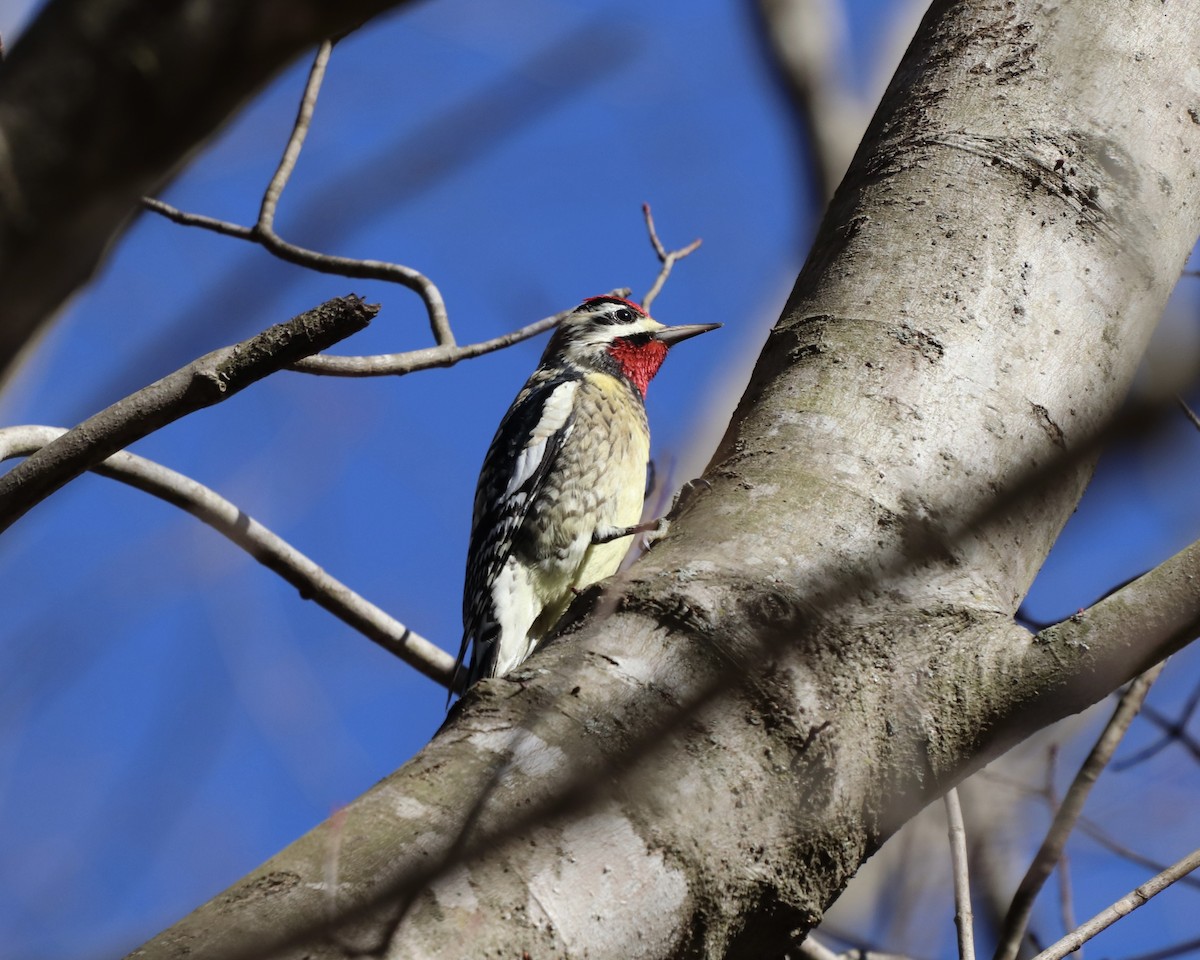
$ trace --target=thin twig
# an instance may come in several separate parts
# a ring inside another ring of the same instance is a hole
[[[1194,760],[1200,761],[1200,743],[1187,732],[1186,727],[1190,714],[1186,719],[1174,720],[1148,706],[1144,712],[1145,718],[1165,733],[1163,740],[1163,746],[1174,742],[1179,744],[1191,754]],[[1132,765],[1132,760],[1122,765],[1121,769],[1126,769]]]
[[[1178,719],[1172,720],[1159,712],[1151,705],[1144,705],[1142,716],[1158,727],[1164,733],[1160,739],[1127,758],[1112,764],[1113,771],[1124,771],[1149,759],[1171,744],[1177,742],[1190,752],[1195,760],[1200,760],[1200,744],[1188,734],[1187,727],[1200,704],[1200,683],[1192,690]]]
[[[810,960],[925,960],[909,954],[899,954],[877,950],[865,941],[858,940],[840,932],[823,927],[821,930],[822,938],[818,941],[811,932],[805,935],[803,939],[793,944],[789,949]],[[846,944],[847,949],[839,953],[824,942],[825,934]]]
[[[667,251],[659,239],[649,204],[643,203],[642,208],[650,240],[661,265],[660,270],[653,284],[641,301],[643,308],[648,312],[653,301],[660,293],[675,263],[693,253],[703,242],[699,237],[686,246],[677,250]]]
[[[1059,888],[1060,912],[1064,933],[1071,931],[1076,927],[1073,903],[1073,893],[1071,879],[1070,860],[1068,852],[1064,846],[1057,864],[1057,872]],[[1059,747],[1057,743],[1052,743],[1047,750],[1047,764],[1045,789],[1046,799],[1051,811],[1052,816],[1056,815],[1061,803],[1055,784],[1055,779]],[[1074,955],[1076,960],[1083,960],[1082,947]]]
[[[1181,395],[1176,395],[1176,401],[1193,426],[1200,430],[1200,415],[1193,411]]]
[[[293,127],[280,161],[262,197],[258,219],[253,227],[181,210],[158,199],[142,198],[144,207],[179,225],[195,227],[257,244],[282,260],[323,273],[397,283],[417,293],[424,301],[436,347],[419,350],[359,357],[314,357],[295,367],[303,372],[339,376],[399,375],[434,367],[448,367],[460,361],[511,345],[552,327],[566,316],[568,310],[497,338],[458,348],[439,288],[422,273],[404,265],[382,261],[355,259],[320,253],[286,241],[276,231],[274,225],[279,200],[295,168],[309,129],[333,45],[332,41],[326,41],[318,48],[302,95]],[[700,238],[682,249],[666,251],[657,236],[648,204],[642,205],[652,243],[662,267],[643,303],[645,310],[660,293],[675,263],[694,252],[701,244]]]
[[[203,521],[298,589],[302,598],[310,599],[359,632],[443,686],[448,685],[453,672],[454,658],[351,590],[295,548],[214,491],[191,478],[142,457],[120,451],[91,466],[92,471],[127,484],[171,503]],[[31,425],[0,429],[0,460],[33,453],[68,433],[63,428]]]
[[[1102,847],[1121,858],[1146,869],[1158,872],[1164,871],[1168,867],[1160,861],[1145,855],[1123,844],[1104,830],[1098,823],[1086,817],[1081,817],[1079,823],[1080,832]],[[1182,877],[1179,882],[1184,886],[1200,892],[1200,878]]]
[[[332,45],[332,41],[325,41],[318,49],[303,92],[295,123],[279,164],[264,192],[257,221],[252,228],[206,216],[188,213],[156,199],[142,198],[144,207],[180,225],[196,227],[257,244],[280,259],[318,272],[355,278],[397,283],[417,293],[424,303],[433,337],[439,346],[453,346],[455,342],[441,292],[429,278],[415,269],[399,264],[375,260],[361,260],[320,253],[286,241],[275,231],[274,222],[278,201],[293,172],[309,128]]]
[[[388,375],[400,376],[421,370],[438,367],[449,367],[463,360],[494,352],[530,338],[555,327],[570,314],[571,310],[565,310],[510,332],[491,339],[461,346],[440,346],[398,353],[360,356],[338,356],[324,355],[308,357],[294,365],[293,369],[305,373],[347,377],[362,377]],[[618,288],[609,295],[628,296],[630,292],[628,288]]]
[[[294,170],[308,133],[333,46],[332,40],[325,40],[319,45],[309,72],[292,130],[278,165],[262,197],[257,225],[260,230],[273,232],[275,215],[279,199]]]
[[[1157,950],[1125,958],[1125,960],[1168,960],[1186,953],[1200,951],[1200,938],[1196,938]]]
[[[179,225],[196,227],[220,234],[257,243],[258,239],[255,229],[204,215],[186,212],[155,198],[143,197],[141,203],[144,208],[158,214]]]
[[[1198,849],[1149,880],[1087,921],[1069,934],[1036,955],[1032,960],[1061,960],[1074,951],[1082,944],[1136,909],[1177,881],[1200,866],[1200,849]]]
[[[841,960],[840,956],[833,950],[826,946],[809,933],[800,942],[793,945],[790,952],[794,952],[797,956],[802,957],[806,960]]]
[[[1151,667],[1133,681],[1120,700],[1115,711],[1075,777],[1054,817],[1044,840],[1012,900],[993,960],[1015,960],[1026,931],[1035,899],[1059,859],[1092,787],[1112,756],[1139,710],[1151,686],[1165,665],[1161,662]]]
[[[38,503],[106,457],[191,412],[219,403],[259,380],[364,329],[380,309],[352,295],[331,300],[284,323],[278,324],[240,343],[216,350],[100,411],[32,455],[0,479],[0,533]]]
[[[1157,873],[1167,869],[1166,865],[1121,843],[1105,831],[1101,825],[1085,816],[1080,816],[1077,827],[1078,831],[1122,859]],[[1023,781],[986,768],[977,776],[1046,801],[1047,797],[1044,789],[1034,787]],[[1200,891],[1200,879],[1189,877],[1182,877],[1178,882],[1182,885]],[[1116,764],[1111,764],[1110,768],[1115,769]]]
[[[143,197],[142,206],[180,225],[196,227],[257,244],[281,259],[317,272],[360,279],[397,283],[418,293],[425,304],[435,336],[447,323],[444,304],[439,291],[422,273],[402,265],[375,260],[349,258],[319,253],[285,241],[275,233],[247,227],[203,215],[184,212],[163,201]]]
[[[944,797],[954,883],[955,919],[960,960],[974,960],[975,954],[973,931],[973,917],[968,867],[968,857],[965,826],[959,796],[956,788],[951,788]]]

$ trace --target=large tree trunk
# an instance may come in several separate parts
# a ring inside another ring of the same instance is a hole
[[[1197,627],[1194,550],[1035,643],[1011,617],[1089,477],[1091,457],[1079,457],[991,523],[970,523],[994,498],[1087,440],[1115,412],[1198,231],[1200,134],[1200,8],[1192,4],[941,0],[926,17],[840,190],[699,495],[663,542],[594,600],[592,614],[513,677],[481,685],[419,756],[341,813],[143,948],[139,957],[258,957],[284,943],[294,956],[341,956],[349,945],[398,957],[764,957],[781,952],[791,931],[811,926],[861,863],[916,809],[1027,733],[1091,703],[1188,638]],[[951,537],[933,559],[911,560],[939,529]],[[658,747],[631,770],[626,751]]]

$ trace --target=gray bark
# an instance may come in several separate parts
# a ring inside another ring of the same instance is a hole
[[[51,0],[0,65],[0,304],[0,383],[22,351],[65,300],[92,275],[105,250],[135,212],[141,196],[158,188],[245,100],[302,51],[333,34],[343,32],[403,0],[294,0],[286,4],[257,0]]]
[[[596,597],[590,610],[516,676],[482,684],[419,755],[340,814],[135,953],[140,957],[340,956],[355,948],[397,957],[762,957],[781,954],[791,932],[813,925],[859,865],[913,812],[1021,737],[1104,696],[1196,632],[1200,550],[1190,549],[1081,616],[1033,638],[1011,622],[1014,610],[1087,482],[1091,457],[1078,458],[990,523],[977,521],[986,503],[1089,439],[1121,404],[1151,329],[1197,237],[1200,9],[1191,4],[973,0],[933,4],[833,202],[815,245],[698,496],[662,543]],[[936,558],[899,562],[938,528],[954,534]]]

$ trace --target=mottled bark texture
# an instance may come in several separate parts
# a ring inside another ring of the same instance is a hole
[[[155,190],[251,95],[300,52],[404,0],[50,0],[0,66],[0,383],[24,348],[59,307],[92,274],[106,248],[136,210],[140,196]]]
[[[1197,232],[1200,6],[1156,0],[1044,2],[1025,0],[938,1],[932,7],[834,201],[814,247],[699,494],[666,539],[600,596],[593,612],[511,678],[482,684],[421,754],[354,804],[142,949],[142,958],[261,956],[284,943],[286,956],[333,957],[358,949],[396,957],[770,957],[821,914],[862,861],[910,814],[1018,738],[1092,702],[1188,638],[1196,626],[1196,557],[1186,552],[1147,581],[1036,641],[1012,623],[1013,612],[1084,487],[1091,464],[1071,467],[995,523],[974,525],[936,558],[875,580],[922,530],[959,528],[995,495],[1082,442],[1116,410]],[[740,688],[660,734],[679,704],[752,666]],[[575,806],[534,829],[505,833],[573,782]],[[609,764],[648,739],[659,748],[619,781]],[[448,853],[461,860],[429,885],[428,870]]]

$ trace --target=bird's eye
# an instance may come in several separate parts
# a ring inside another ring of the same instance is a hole
[[[617,320],[622,323],[629,323],[633,322],[635,318],[633,312],[627,308],[622,308],[616,313]]]

